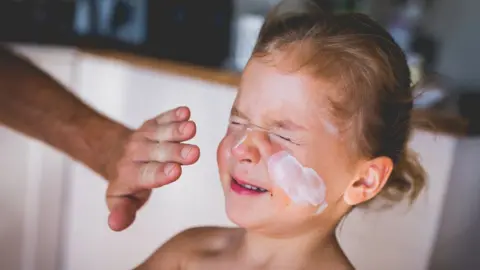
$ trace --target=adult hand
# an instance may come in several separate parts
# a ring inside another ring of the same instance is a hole
[[[110,167],[109,184],[106,196],[107,202],[110,212],[108,223],[111,229],[115,231],[122,231],[131,225],[135,219],[136,213],[147,201],[153,188],[157,188],[173,182],[179,178],[182,172],[181,165],[189,165],[194,163],[198,160],[200,153],[198,146],[181,143],[194,137],[196,132],[196,127],[194,121],[189,121],[191,111],[186,107],[180,107],[164,113],[153,119],[146,121],[139,129],[135,131],[125,140],[123,149],[113,156]]]

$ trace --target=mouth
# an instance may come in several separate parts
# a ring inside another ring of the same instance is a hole
[[[231,189],[235,192],[242,195],[257,195],[262,194],[268,192],[268,190],[264,188],[260,187],[233,177],[231,179]]]

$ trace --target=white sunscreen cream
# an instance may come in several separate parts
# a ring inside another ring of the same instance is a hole
[[[147,163],[142,166],[140,170],[140,178],[142,182],[147,183],[152,183],[154,182],[156,177],[156,173],[158,168],[157,164],[153,163]]]
[[[325,200],[326,198],[326,187],[322,178],[311,168],[304,167],[297,159],[284,150],[270,156],[266,163],[269,178],[273,180],[278,187],[282,189],[289,198],[295,203],[301,205],[318,207],[315,214],[319,214],[324,211],[328,205]],[[257,164],[252,164],[248,166],[248,174],[252,177],[259,179],[265,178],[265,168]],[[234,140],[234,145],[231,150],[236,150],[247,140],[248,134],[252,130],[248,127],[243,134],[238,134]],[[232,166],[236,166],[235,165],[232,158]]]
[[[338,128],[330,122],[329,122],[325,120],[323,120],[323,124],[325,129],[329,134],[337,136],[339,133]]]
[[[316,214],[320,214],[328,205],[325,200],[326,194],[326,187],[323,180],[313,169],[302,166],[300,162],[296,158],[284,151],[280,151],[269,158],[268,163],[268,169],[270,176],[276,183],[290,198],[294,202],[301,205],[310,205],[318,207]]]

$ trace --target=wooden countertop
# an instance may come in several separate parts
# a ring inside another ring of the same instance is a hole
[[[203,67],[185,63],[179,63],[172,61],[164,60],[143,56],[136,55],[128,53],[112,51],[92,50],[82,50],[82,52],[96,56],[119,60],[138,66],[184,76],[196,78],[207,81],[221,84],[230,85],[236,87],[239,85],[240,79],[240,74],[230,71]]]
[[[209,68],[183,63],[178,63],[173,61],[163,60],[122,52],[99,50],[81,50],[85,53],[96,56],[123,61],[137,66],[188,77],[196,78],[219,84],[229,85],[235,87],[239,85],[241,74],[224,70]],[[414,111],[415,127],[419,129],[431,132],[459,137],[465,136],[468,124],[464,119],[457,115],[447,112],[431,109],[417,109]]]

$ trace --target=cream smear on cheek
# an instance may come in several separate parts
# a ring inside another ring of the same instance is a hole
[[[325,183],[321,177],[311,168],[304,167],[297,159],[285,151],[281,151],[269,157],[268,164],[268,171],[272,179],[287,195],[293,202],[302,205],[309,205],[317,207],[316,215],[322,213],[328,205],[325,200],[326,198],[326,188]]]
[[[293,156],[286,151],[280,151],[269,157],[267,161],[267,169],[270,177],[278,187],[282,189],[289,198],[295,203],[299,205],[317,207],[315,214],[319,214],[323,212],[328,205],[326,201],[326,186],[324,180],[311,168],[305,167]],[[249,175],[252,177],[259,177],[264,176],[262,172],[265,170],[256,165],[249,169]],[[241,146],[248,137],[248,132],[252,129],[248,129],[246,133],[236,138],[236,142],[232,148],[233,150]]]

